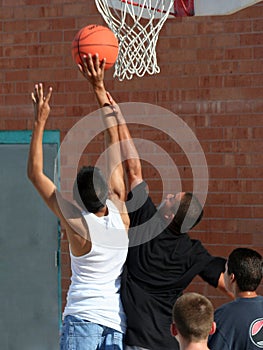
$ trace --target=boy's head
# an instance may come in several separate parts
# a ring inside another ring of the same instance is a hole
[[[80,169],[77,175],[73,188],[73,198],[81,207],[86,209],[90,212],[95,213],[97,212],[106,205],[106,200],[108,197],[108,186],[105,178],[100,169],[96,167],[90,166],[85,166]]]
[[[180,343],[180,337],[182,337],[185,341],[189,342],[197,343],[201,341],[207,341],[209,334],[213,334],[215,332],[214,313],[214,309],[212,303],[204,296],[197,293],[186,293],[179,297],[176,301],[173,308],[172,314],[173,322],[171,325],[171,334],[174,336],[178,336],[178,340]]]
[[[262,279],[263,273],[263,263],[262,256],[256,251],[249,248],[238,248],[233,250],[229,256],[226,264],[225,279],[225,283],[228,289],[231,289],[229,284],[231,276],[231,280],[236,282],[238,288],[240,292],[251,291],[255,291],[259,285]]]
[[[168,194],[159,207],[159,213],[163,219],[169,223],[169,227],[173,230],[181,233],[188,232],[192,228],[199,223],[202,218],[203,214],[203,209],[198,199],[193,193],[189,192],[180,192],[176,194]]]

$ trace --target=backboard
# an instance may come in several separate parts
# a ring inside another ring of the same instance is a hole
[[[245,8],[253,5],[262,1],[263,0],[219,0],[221,1],[215,0],[194,0],[194,4],[195,16],[208,16],[229,15]]]
[[[262,0],[193,0],[173,0],[173,7],[169,11],[170,12],[169,17],[173,17],[194,16],[207,16],[228,15],[236,12],[253,5],[262,1]],[[160,16],[158,15],[159,11],[166,11],[168,10],[170,1],[166,1],[163,10],[162,7],[162,2],[159,0],[108,0],[109,6],[117,10],[121,10],[125,6],[129,7],[131,11],[138,15],[139,11],[143,18],[149,18],[149,11],[156,7],[160,10],[156,12],[156,17]]]
[[[152,17],[153,13],[155,18],[160,18],[161,14],[169,12],[169,16],[173,17],[176,16],[180,17],[185,16],[190,16],[194,15],[194,0],[168,0],[164,2],[159,0],[108,0],[109,6],[117,10],[122,10],[126,7],[126,12],[130,12],[137,16],[139,16],[148,19]],[[172,1],[172,8],[170,4]]]

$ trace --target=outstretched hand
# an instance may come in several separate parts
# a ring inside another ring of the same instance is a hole
[[[94,89],[104,87],[104,82],[103,84],[104,76],[104,72],[106,61],[104,57],[100,62],[98,53],[92,57],[92,55],[88,53],[88,56],[83,56],[82,60],[82,64],[78,65],[79,70],[82,74],[92,85]]]
[[[50,87],[46,96],[44,96],[43,87],[43,83],[39,83],[35,85],[35,91],[31,93],[31,97],[33,102],[34,107],[34,111],[35,121],[39,122],[43,122],[45,123],[48,117],[50,112],[50,108],[49,101],[51,97],[52,93],[52,87]]]

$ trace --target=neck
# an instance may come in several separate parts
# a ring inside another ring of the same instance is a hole
[[[181,338],[180,345],[180,350],[209,350],[208,346],[207,345],[207,340],[203,340],[199,342],[191,342],[183,341]]]
[[[106,216],[108,215],[108,210],[107,206],[105,206],[97,212],[94,214],[99,217]]]
[[[196,343],[190,343],[185,347],[181,347],[180,350],[209,350],[208,346],[206,344]]]
[[[254,291],[238,291],[235,295],[236,299],[237,297],[242,298],[253,298],[257,296],[257,293]]]

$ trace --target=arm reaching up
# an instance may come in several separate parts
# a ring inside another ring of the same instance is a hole
[[[43,85],[40,83],[35,85],[35,88],[31,95],[34,107],[34,123],[28,158],[28,162],[27,173],[29,178],[47,205],[53,212],[63,223],[66,229],[68,239],[70,243],[73,254],[77,256],[88,252],[91,247],[89,239],[88,229],[83,221],[79,209],[71,203],[65,200],[58,191],[53,181],[46,176],[43,171],[43,145],[42,145],[45,126],[50,113],[50,107],[49,103],[52,93],[52,88],[50,87],[46,96],[44,96]]]
[[[110,104],[107,93],[104,86],[104,70],[106,61],[103,59],[100,64],[98,54],[93,61],[92,55],[83,58],[82,65],[79,65],[79,70],[87,80],[91,83],[98,102],[103,111],[103,121],[106,128],[105,132],[105,136],[107,151],[107,161],[109,178],[108,182],[110,190],[110,199],[112,200],[119,210],[126,229],[129,227],[129,219],[124,201],[125,201],[125,189],[124,174],[122,165],[120,147],[118,130],[118,126],[113,108]]]
[[[59,212],[58,208],[55,194],[56,188],[54,184],[43,172],[43,148],[42,143],[43,139],[43,135],[46,123],[50,113],[50,107],[49,103],[52,93],[52,88],[50,87],[48,91],[46,98],[43,92],[43,86],[41,83],[35,85],[35,90],[31,93],[31,97],[33,102],[34,108],[34,120],[32,136],[29,153],[27,173],[29,178],[51,210],[58,216]]]
[[[121,149],[123,157],[125,161],[125,169],[127,174],[130,190],[131,190],[137,185],[143,181],[142,176],[141,162],[138,153],[131,136],[125,119],[119,107],[113,99],[111,95],[107,93],[108,98],[115,111],[116,118],[118,122],[118,127],[119,139],[121,143]]]

